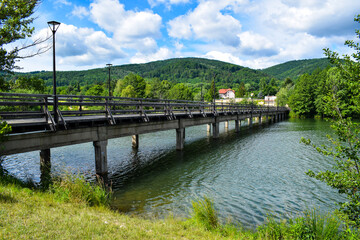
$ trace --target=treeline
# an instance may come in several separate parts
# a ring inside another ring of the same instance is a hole
[[[267,95],[275,95],[279,88],[279,81],[273,78],[272,79],[264,78],[260,79],[260,83],[254,87],[247,83],[242,82],[238,84],[228,84],[214,80],[210,82],[188,83],[176,83],[166,80],[162,80],[156,77],[146,79],[137,74],[131,73],[123,78],[110,82],[110,95],[119,97],[140,98],[163,99],[193,100],[198,101],[212,101],[215,91],[215,98],[219,98],[218,90],[222,88],[226,89],[230,88],[234,89],[236,93],[236,97],[249,97],[252,92],[256,98],[261,98]],[[0,90],[4,92],[52,94],[52,86],[48,86],[45,80],[40,78],[35,75],[20,75],[8,81],[0,77]],[[109,96],[109,90],[108,81],[100,83],[82,85],[78,82],[73,82],[66,86],[57,86],[57,93],[61,95],[80,95]],[[254,88],[259,89],[254,91]]]
[[[277,101],[280,106],[288,105],[291,109],[293,117],[301,117],[312,118],[317,116],[321,117],[334,116],[334,109],[333,105],[337,104],[339,109],[341,109],[343,116],[349,116],[358,117],[358,111],[355,107],[353,100],[359,97],[359,90],[344,85],[345,77],[337,67],[329,67],[323,70],[319,69],[315,70],[312,74],[302,74],[297,80],[295,85],[291,84],[285,84],[285,86],[281,88],[277,94]]]

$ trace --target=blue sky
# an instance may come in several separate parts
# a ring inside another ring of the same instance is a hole
[[[353,20],[356,15],[360,13],[360,0],[189,0],[86,0],[80,1],[58,0],[42,0],[36,11],[34,25],[36,31],[32,39],[44,38],[51,34],[46,22],[53,20],[62,22],[56,34],[57,70],[78,70],[105,67],[106,62],[118,65],[184,57],[201,57],[219,60],[258,69],[293,60],[324,57],[322,48],[328,47],[341,53],[349,53],[349,49],[344,46],[344,41],[355,37],[355,28],[360,28]],[[17,64],[25,71],[52,70],[52,50],[36,57],[22,60]],[[50,42],[46,42],[43,47],[49,46]]]

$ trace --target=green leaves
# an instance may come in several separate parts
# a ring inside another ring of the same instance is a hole
[[[34,30],[34,28],[29,26],[33,22],[33,18],[30,18],[34,11],[34,10],[38,3],[38,0],[2,0],[0,4],[0,71],[9,71],[14,68],[15,60],[18,55],[19,49],[15,47],[13,50],[6,50],[5,45],[27,37],[30,37]]]

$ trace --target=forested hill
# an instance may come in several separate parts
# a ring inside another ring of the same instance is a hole
[[[265,77],[268,81],[273,77],[264,72],[232,64],[219,61],[199,58],[182,58],[178,59],[172,59],[141,64],[134,64],[115,66],[111,67],[111,77],[113,81],[122,78],[130,73],[138,74],[144,78],[158,78],[161,80],[167,80],[173,83],[198,83],[203,82],[210,83],[215,76],[217,83],[226,85],[230,87],[241,82],[248,83],[254,86],[258,86],[259,80]],[[83,71],[57,71],[57,82],[58,86],[63,86],[74,85],[78,83],[81,85],[87,85],[97,83],[104,83],[108,78],[108,69],[102,68]],[[52,71],[43,71],[41,72],[33,72],[28,74],[44,79],[49,87],[52,83]]]
[[[130,73],[134,73],[139,75],[146,79],[157,78],[174,83],[190,83],[194,84],[202,82],[205,83],[210,83],[215,76],[217,84],[226,87],[233,87],[242,82],[249,85],[253,88],[257,89],[259,85],[260,79],[265,79],[268,83],[273,76],[281,81],[288,77],[294,80],[303,73],[311,73],[317,68],[325,69],[329,64],[328,58],[292,61],[281,64],[262,70],[256,70],[241,66],[220,61],[200,58],[179,58],[177,59],[172,59],[152,62],[143,64],[131,64],[111,67],[111,80],[115,81],[123,78]],[[75,86],[79,84],[83,86],[88,85],[105,83],[108,78],[108,68],[102,68],[80,71],[57,71],[57,86]],[[7,77],[7,80],[15,79],[20,75],[29,75],[43,79],[48,87],[52,85],[52,71],[40,71],[42,72],[19,73]]]
[[[325,58],[321,58],[319,59],[296,60],[295,60],[276,65],[262,70],[262,72],[266,73],[277,78],[281,80],[283,80],[288,77],[294,80],[296,79],[301,75],[307,73],[311,74],[314,70],[318,69],[316,68],[324,69],[330,65],[329,59]]]

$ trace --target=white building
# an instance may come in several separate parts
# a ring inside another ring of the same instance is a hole
[[[278,97],[274,96],[265,96],[264,104],[267,105],[272,106],[276,106],[276,98]]]
[[[220,89],[219,92],[219,97],[222,98],[229,98],[234,99],[235,97],[235,91],[231,89]]]

